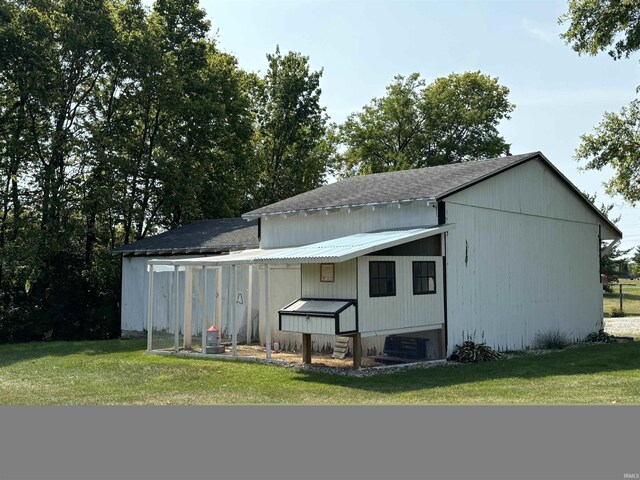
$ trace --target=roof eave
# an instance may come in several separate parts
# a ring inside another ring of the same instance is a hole
[[[134,256],[172,255],[206,254],[215,254],[226,253],[230,251],[257,248],[259,244],[243,244],[225,245],[209,248],[204,247],[188,248],[174,248],[152,249],[111,250],[111,255]]]
[[[286,210],[271,212],[262,212],[257,211],[251,212],[241,215],[241,217],[249,220],[262,217],[269,216],[290,215],[303,213],[316,212],[345,209],[381,206],[415,202],[420,201],[434,202],[438,199],[434,197],[421,197],[416,198],[388,201],[350,204],[303,209]]]

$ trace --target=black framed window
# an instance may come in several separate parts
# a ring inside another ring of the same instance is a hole
[[[396,290],[395,261],[371,261],[369,264],[369,277],[370,297],[391,296],[396,296]]]
[[[413,261],[413,291],[414,295],[427,294],[432,294],[436,293],[436,276],[435,261]]]

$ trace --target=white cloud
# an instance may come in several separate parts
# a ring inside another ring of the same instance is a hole
[[[536,38],[546,43],[556,43],[559,39],[558,33],[555,29],[553,30],[549,29],[536,24],[525,18],[522,22],[522,25],[525,31]]]

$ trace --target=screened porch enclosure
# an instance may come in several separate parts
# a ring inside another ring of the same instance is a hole
[[[160,353],[164,352],[201,354],[206,352],[202,345],[207,346],[207,330],[215,326],[216,332],[209,332],[210,336],[217,337],[216,345],[220,351],[215,353],[235,354],[237,345],[257,342],[259,338],[257,289],[253,288],[257,269],[249,266],[195,266],[155,264],[151,262],[148,266],[149,282],[147,332],[147,351]],[[217,350],[210,348],[209,353]]]
[[[294,353],[300,340],[304,363],[309,363],[314,345],[311,335],[315,335],[317,340],[335,343],[336,336],[350,336],[353,342],[354,366],[359,366],[362,349],[361,337],[381,337],[367,341],[380,343],[385,335],[409,333],[443,328],[443,290],[429,291],[429,283],[425,283],[425,292],[432,295],[415,295],[412,279],[411,260],[421,260],[434,265],[433,286],[442,284],[442,257],[420,256],[404,251],[404,245],[440,234],[451,229],[451,225],[430,226],[355,234],[299,247],[245,250],[213,257],[149,260],[148,351],[155,353],[214,356],[218,355],[271,360],[271,349],[279,350],[286,340],[294,341]],[[368,286],[369,261],[398,264],[397,295],[371,295]],[[303,300],[318,303],[309,311],[285,310]],[[293,268],[299,272],[295,286],[279,274]],[[319,303],[343,302],[336,311],[325,312]],[[214,326],[218,336],[214,342],[208,341],[209,328]],[[240,344],[250,347],[254,340],[258,341],[257,349],[239,348]],[[438,246],[443,239],[439,235],[433,243]],[[326,329],[328,316],[333,328]],[[272,328],[276,338],[272,344]]]

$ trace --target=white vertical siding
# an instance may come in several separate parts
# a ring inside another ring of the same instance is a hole
[[[339,326],[340,332],[346,332],[355,331],[357,326],[356,317],[356,307],[352,305],[339,314]]]
[[[305,264],[301,265],[302,284],[302,298],[309,298],[355,299],[357,295],[356,259],[335,264],[335,282],[320,282],[320,264]]]
[[[273,248],[311,244],[352,234],[390,228],[424,226],[437,224],[437,210],[434,204],[426,201],[417,201],[412,203],[384,205],[363,207],[358,209],[354,209],[349,213],[348,209],[325,212],[320,212],[308,215],[302,214],[283,216],[271,216],[263,217],[261,221],[261,237],[260,244],[261,248]]]
[[[444,307],[442,257],[422,256],[365,256],[358,259],[358,314],[359,330],[364,336],[373,335],[385,335],[393,333],[416,331],[439,327],[444,321]],[[369,296],[369,261],[394,261],[396,276],[396,296],[374,297]],[[425,295],[413,295],[412,261],[436,261],[436,293]]]
[[[600,318],[601,300],[599,293],[598,225],[501,211],[488,208],[472,207],[447,201],[447,221],[456,224],[456,229],[447,234],[448,354],[458,344],[470,337],[478,341],[483,339],[496,349],[518,349],[531,345],[537,333],[559,328],[574,338],[580,339],[595,329]],[[475,200],[479,204],[490,201],[480,192]],[[548,192],[540,191],[534,196],[544,198]]]
[[[282,314],[281,318],[282,322],[282,331],[315,334],[335,335],[335,322],[334,318],[309,315],[310,316],[292,315]]]
[[[536,159],[525,163],[493,177],[483,181],[474,186],[449,197],[445,201],[465,205],[490,208],[498,210],[580,222],[592,224],[602,224],[602,239],[609,239],[618,238],[611,228],[580,198],[559,179],[553,171],[544,165],[541,161]]]
[[[161,257],[122,257],[122,284],[121,329],[124,334],[129,335],[146,331],[147,327],[148,295],[148,280],[147,261],[153,259],[161,259]],[[237,288],[232,287],[228,267],[223,267],[222,284],[222,328],[225,335],[230,334],[229,328],[230,308],[235,309],[239,340],[244,341],[246,337],[246,325],[248,285],[248,267],[239,266]],[[174,277],[172,272],[154,272],[154,285],[153,314],[154,330],[170,332],[174,331],[175,320]],[[194,268],[195,273],[192,303],[193,322],[192,332],[194,336],[201,333],[202,319],[207,313],[210,323],[213,318],[215,307],[216,276],[213,269],[207,269],[207,301],[204,305],[204,276],[201,268]],[[179,272],[179,321],[182,326],[184,310],[184,272]],[[258,289],[254,287],[252,309],[253,331],[257,325],[258,307]],[[193,258],[193,256],[174,256],[170,259]],[[257,286],[257,273],[254,268],[254,286]],[[196,283],[200,290],[200,298],[196,287]]]
[[[282,313],[280,316],[281,328],[282,332],[293,332],[323,335],[336,335],[336,323],[334,317],[310,315],[305,316]],[[339,314],[339,327],[341,332],[353,332],[356,328],[356,308],[352,305]]]
[[[290,303],[300,298],[301,288],[300,269],[299,265],[274,265],[270,267],[270,272],[268,325],[271,330],[271,338],[272,342],[279,342],[283,347],[289,343],[301,345],[301,338],[299,334],[284,333],[279,331],[278,314],[279,310]],[[262,320],[265,309],[264,295],[262,293],[259,299],[260,319],[260,340],[263,344],[266,337],[266,333],[265,329],[267,322]],[[259,288],[260,292],[264,292],[264,268],[254,269],[259,271]]]

